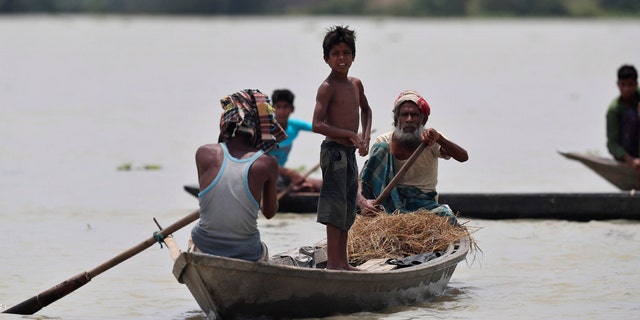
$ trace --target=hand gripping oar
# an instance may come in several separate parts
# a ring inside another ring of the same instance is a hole
[[[287,194],[295,186],[292,182],[290,184],[283,189],[283,190],[278,193],[277,198],[279,200]],[[319,163],[318,163],[304,174],[302,180],[305,180],[310,174],[314,172],[319,168],[321,164]],[[372,129],[371,132],[372,133],[376,132],[376,129]]]
[[[33,314],[48,305],[58,300],[79,288],[98,275],[141,252],[155,244],[158,241],[155,235],[114,257],[93,269],[75,276],[51,288],[4,311],[2,313],[29,315]],[[183,218],[157,233],[164,238],[195,221],[199,218],[200,211],[198,210],[191,213]]]
[[[277,194],[277,199],[279,200],[287,194],[295,186],[294,183],[291,183],[288,185],[281,191]],[[309,175],[315,171],[320,167],[320,163],[318,163],[304,174],[302,180],[304,181]]]

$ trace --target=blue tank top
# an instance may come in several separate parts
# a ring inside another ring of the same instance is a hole
[[[200,220],[192,230],[192,239],[195,244],[202,252],[216,255],[253,261],[258,261],[262,255],[262,248],[260,236],[257,226],[257,221],[259,210],[259,204],[250,192],[248,181],[248,172],[253,162],[262,155],[264,151],[259,151],[250,158],[238,159],[231,156],[225,144],[221,143],[224,154],[224,160],[219,172],[211,184],[198,194],[200,205]]]

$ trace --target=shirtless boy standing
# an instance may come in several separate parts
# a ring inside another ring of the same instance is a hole
[[[318,206],[318,222],[326,225],[327,235],[327,269],[346,270],[359,270],[348,263],[347,250],[348,232],[355,220],[358,185],[358,169],[354,151],[357,147],[361,157],[368,154],[372,117],[372,112],[365,95],[362,81],[347,74],[355,58],[355,32],[347,27],[333,26],[327,32],[323,41],[323,58],[332,70],[329,75],[318,88],[312,126],[314,132],[324,135],[326,139],[322,142],[320,158],[323,180]],[[360,122],[362,126],[362,136],[357,134]]]

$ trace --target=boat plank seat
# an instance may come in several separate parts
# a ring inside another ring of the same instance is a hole
[[[386,271],[391,270],[396,268],[396,266],[385,262],[389,259],[384,258],[380,258],[378,259],[373,259],[369,260],[362,264],[356,267],[359,268],[357,269],[368,271]]]

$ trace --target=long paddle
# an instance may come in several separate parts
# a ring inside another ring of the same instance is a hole
[[[81,273],[51,288],[4,311],[2,313],[29,315],[33,314],[41,309],[58,300],[81,287],[87,283],[93,278],[150,247],[158,241],[155,235],[127,250],[89,271]],[[157,234],[167,239],[169,235],[195,221],[199,218],[200,214],[199,209],[182,218],[165,229],[160,230]],[[265,155],[278,144],[274,144],[264,151]]]
[[[416,160],[420,154],[427,146],[426,142],[422,142],[419,146],[392,179],[389,184],[385,187],[379,196],[375,199],[374,205],[379,205],[388,197],[392,190],[398,183],[400,179],[404,176],[406,172]]]
[[[150,247],[157,242],[156,238],[153,236],[123,252],[93,269],[87,272],[81,273],[51,288],[4,311],[2,313],[29,315],[33,314],[48,305],[58,300],[79,288],[90,281],[93,278]],[[199,218],[199,210],[196,210],[183,218],[157,233],[166,238],[171,234],[195,221]]]

